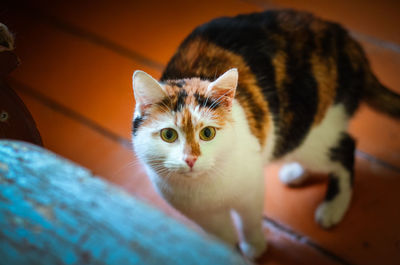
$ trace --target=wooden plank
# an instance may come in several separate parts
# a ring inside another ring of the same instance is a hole
[[[126,193],[94,176],[88,171],[38,147],[26,143],[2,140],[0,144],[0,253],[3,264],[186,264],[248,264],[238,253],[204,234],[199,234],[151,207],[135,199]]]

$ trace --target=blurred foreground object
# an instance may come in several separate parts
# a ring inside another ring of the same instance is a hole
[[[0,23],[0,138],[5,138],[22,140],[30,142],[38,145],[42,145],[42,140],[31,115],[25,105],[12,88],[9,87],[4,80],[8,74],[18,66],[19,60],[12,50],[14,49],[14,41],[13,37],[4,24]]]
[[[248,264],[239,254],[208,236],[200,234],[151,207],[137,200],[125,192],[94,176],[87,170],[71,163],[37,146],[17,141],[0,140],[0,264],[119,264],[208,264]]]

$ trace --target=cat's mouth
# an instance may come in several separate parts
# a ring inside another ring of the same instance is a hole
[[[193,169],[183,168],[176,173],[177,177],[190,178],[196,178],[205,173],[198,169]]]
[[[178,179],[180,178],[195,179],[207,173],[203,170],[199,168],[179,167],[169,167],[165,166],[163,170],[156,171],[159,175],[164,177],[165,178],[174,178]]]

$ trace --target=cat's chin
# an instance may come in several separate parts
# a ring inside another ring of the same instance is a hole
[[[177,172],[174,174],[174,178],[195,179],[196,179],[200,177],[205,174],[205,172],[200,170],[184,170]]]
[[[197,171],[189,171],[184,173],[183,172],[182,177],[195,179],[196,178],[197,178],[204,174],[204,173],[202,174],[201,172]]]

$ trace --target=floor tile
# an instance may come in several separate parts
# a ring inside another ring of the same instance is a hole
[[[400,185],[400,172],[395,172],[361,159],[357,159],[353,201],[349,212],[338,226],[329,230],[324,230],[317,225],[314,220],[314,211],[325,195],[326,185],[325,179],[316,177],[303,187],[295,188],[289,188],[282,184],[277,177],[279,165],[274,165],[265,170],[267,191],[266,198],[265,213],[274,220],[278,220],[292,229],[304,235],[324,248],[343,258],[352,264],[400,264],[400,230],[397,225],[400,221],[400,213],[397,209],[397,204],[400,200],[398,189]]]

